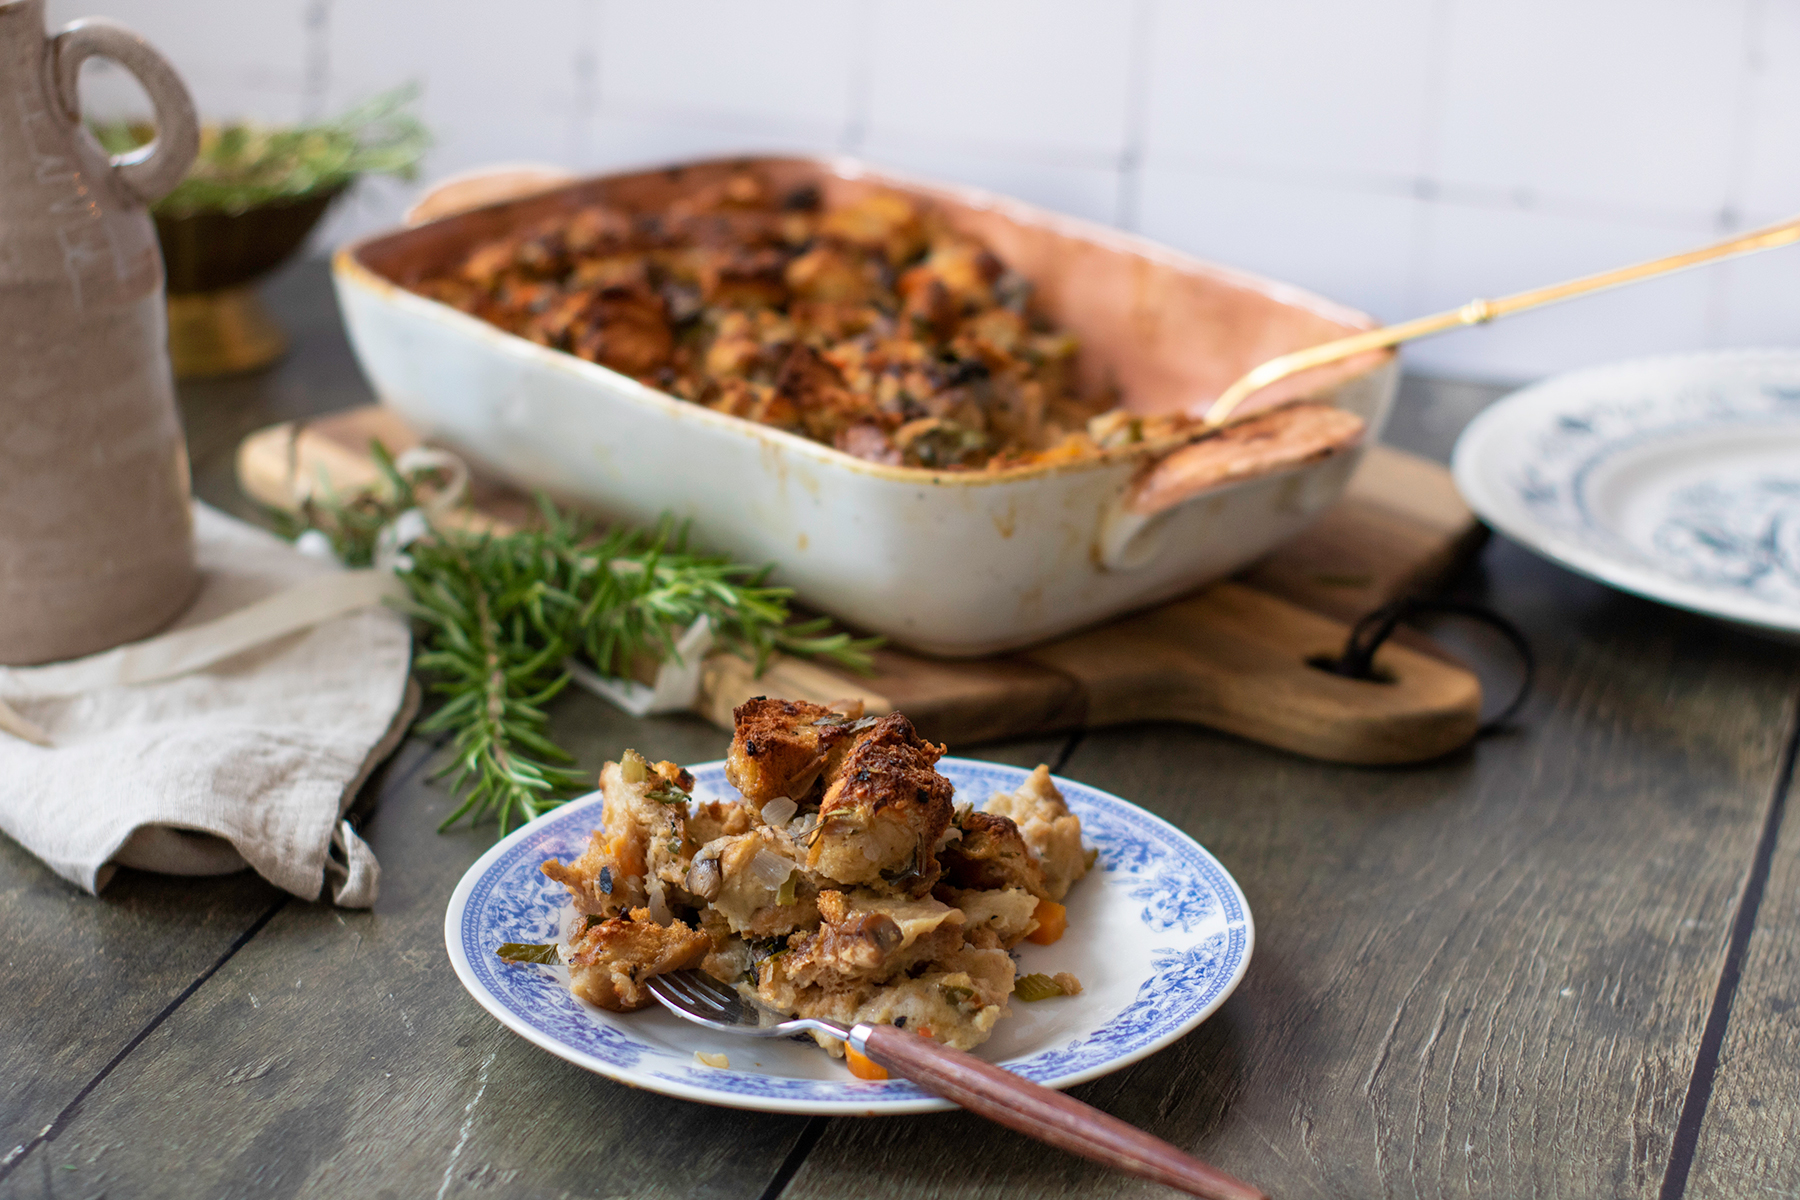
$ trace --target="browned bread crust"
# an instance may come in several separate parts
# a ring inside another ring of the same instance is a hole
[[[611,1011],[629,1011],[645,1007],[654,1000],[644,985],[653,976],[699,966],[713,948],[712,938],[678,920],[664,926],[655,922],[647,909],[638,908],[627,917],[616,917],[591,925],[573,938],[570,962],[572,991],[579,997]]]

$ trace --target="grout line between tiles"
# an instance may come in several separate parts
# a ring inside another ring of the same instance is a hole
[[[55,1139],[75,1117],[84,1101],[127,1057],[259,932],[287,904],[289,897],[283,895],[226,949],[216,961],[178,994],[94,1076],[42,1131],[0,1160],[0,1182],[4,1180],[40,1146]]]
[[[875,30],[875,16],[872,0],[859,0],[852,18],[855,28],[851,51],[855,65],[849,78],[846,119],[839,137],[839,148],[842,153],[854,156],[860,155],[867,139],[870,119]]]
[[[1800,713],[1797,713],[1754,855],[1740,895],[1724,962],[1672,1141],[1658,1200],[1683,1200],[1702,1125],[1714,1087],[1722,1046],[1745,958],[1771,870],[1773,852],[1779,836],[1795,772],[1796,755],[1800,753]]]
[[[1144,150],[1146,142],[1152,55],[1154,13],[1151,0],[1137,0],[1133,10],[1128,71],[1126,117],[1121,153],[1118,165],[1119,183],[1114,218],[1114,225],[1129,231],[1137,231],[1140,215]]]

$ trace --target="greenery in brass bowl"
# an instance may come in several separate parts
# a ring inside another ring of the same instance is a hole
[[[165,267],[170,309],[170,356],[177,378],[200,378],[257,369],[282,355],[287,341],[250,284],[295,254],[335,198],[360,176],[377,173],[412,179],[430,139],[422,123],[409,110],[419,88],[407,86],[385,93],[327,122],[289,127],[271,127],[243,121],[203,126],[198,156],[183,182],[151,208]],[[110,153],[124,153],[150,140],[154,131],[149,125],[121,121],[93,126],[96,139]]]
[[[387,174],[411,180],[431,139],[422,123],[408,109],[419,93],[413,84],[379,95],[330,121],[289,127],[270,127],[244,121],[204,126],[198,157],[183,182],[153,207],[157,217],[182,217],[204,212],[240,214],[260,206],[335,194],[361,174]],[[152,129],[140,123],[123,121],[94,125],[94,133],[104,148],[116,155],[147,142]]]

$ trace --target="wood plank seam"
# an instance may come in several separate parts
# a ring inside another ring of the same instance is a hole
[[[1066,765],[1072,758],[1079,746],[1085,734],[1085,729],[1077,729],[1069,735],[1062,748],[1051,765],[1052,774],[1060,775]]]
[[[810,1119],[758,1200],[778,1200],[813,1149],[822,1138],[832,1118],[816,1115]]]
[[[55,1139],[79,1111],[84,1100],[152,1033],[209,980],[286,906],[290,897],[282,896],[240,935],[232,943],[211,966],[183,989],[97,1072],[47,1126],[31,1139],[17,1147],[0,1162],[0,1183],[4,1181],[42,1145]]]
[[[1742,970],[1771,871],[1773,852],[1779,838],[1794,777],[1796,757],[1800,752],[1800,716],[1790,734],[1756,848],[1740,894],[1726,953],[1672,1141],[1658,1200],[1681,1200],[1685,1193],[1705,1114],[1712,1095],[1718,1064]]]

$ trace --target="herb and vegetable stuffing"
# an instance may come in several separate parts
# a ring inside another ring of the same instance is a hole
[[[462,257],[411,282],[412,289],[537,343],[604,365],[679,398],[819,441],[872,463],[943,470],[995,469],[1078,458],[1141,436],[1140,421],[1117,409],[1111,389],[1082,384],[1077,339],[1034,301],[1031,284],[983,243],[916,199],[885,189],[838,197],[813,186],[786,187],[748,166],[717,182],[698,185],[669,203],[637,208],[612,196],[477,242]]]
[[[944,749],[920,738],[905,715],[864,716],[858,703],[833,707],[760,696],[738,707],[725,775],[739,797],[695,800],[693,776],[672,762],[653,763],[632,750],[602,769],[603,821],[578,859],[544,863],[543,872],[569,889],[571,912],[564,941],[542,946],[507,944],[497,951],[507,961],[566,965],[573,994],[607,1010],[626,1012],[651,1004],[650,977],[686,969],[701,969],[772,1012],[858,1024],[894,1023],[965,1051],[986,1040],[1015,997],[1030,1002],[1082,991],[1072,974],[1018,976],[1011,950],[1021,942],[1053,943],[1066,928],[1065,894],[1093,865],[1093,852],[1082,847],[1080,826],[1042,765],[1015,792],[995,794],[982,809],[953,802],[953,784],[934,768]],[[852,1071],[869,1078],[882,1069],[852,1057]],[[829,1054],[844,1055],[841,1042],[814,1034]]]

